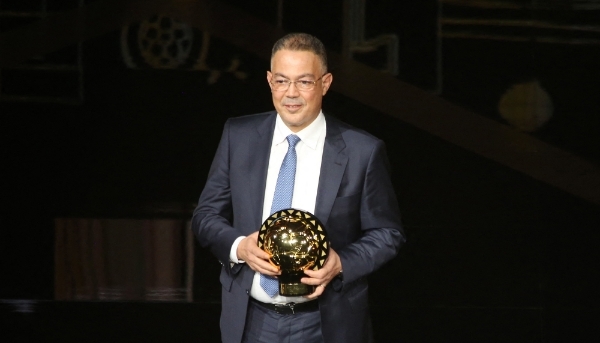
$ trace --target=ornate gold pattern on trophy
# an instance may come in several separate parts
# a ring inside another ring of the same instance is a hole
[[[290,208],[275,212],[264,222],[259,231],[258,247],[270,254],[270,262],[281,269],[282,274],[279,276],[280,294],[286,296],[295,296],[311,294],[314,290],[314,286],[302,284],[299,280],[306,275],[302,272],[307,269],[318,270],[324,265],[329,253],[329,246],[325,229],[318,219],[309,212]]]

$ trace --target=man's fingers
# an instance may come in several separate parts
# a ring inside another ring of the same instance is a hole
[[[263,274],[272,276],[279,275],[280,273],[279,269],[271,264],[269,262],[259,258],[257,258],[253,260],[246,263],[254,270]]]
[[[268,260],[269,256],[267,253],[260,249],[257,245],[257,238],[258,232],[256,232],[246,237],[239,243],[237,251],[237,256],[241,259],[247,262],[247,263],[253,261],[253,258],[256,257],[263,260]]]
[[[304,274],[305,274],[311,278],[321,278],[324,273],[322,269],[317,271],[306,269],[308,270],[304,270]]]
[[[246,262],[251,269],[266,275],[270,275],[272,276],[280,274],[278,268],[272,265],[269,261],[269,254],[257,247],[256,242],[257,232],[256,232],[241,241],[238,247],[238,255],[243,257],[242,259]]]
[[[321,269],[317,271],[311,270],[305,270],[304,273],[307,277],[303,278],[302,281],[304,283],[313,285],[318,286],[318,285],[327,284],[330,280],[331,278],[329,277],[330,273],[325,270]]]
[[[256,246],[254,246],[250,248],[251,253],[255,256],[263,260],[268,260],[270,257],[270,255],[261,249]]]
[[[322,295],[325,289],[326,285],[320,285],[316,286],[315,290],[312,294],[305,296],[308,299],[313,299],[317,298],[321,295]]]

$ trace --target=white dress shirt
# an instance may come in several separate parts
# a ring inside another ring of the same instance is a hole
[[[288,143],[286,137],[290,134],[296,134],[301,140],[296,144],[297,162],[293,198],[291,207],[309,212],[314,214],[324,145],[326,133],[326,122],[322,111],[311,124],[297,133],[292,132],[285,124],[279,115],[277,115],[271,148],[264,197],[262,222],[271,215],[271,208],[280,167],[288,149]],[[277,295],[272,298],[266,294],[260,285],[260,273],[256,272],[254,277],[250,295],[261,302],[270,303],[285,303],[292,302],[299,303],[308,300],[303,297],[288,297]],[[244,263],[237,259],[237,248],[240,241],[245,237],[239,237],[231,247],[230,258],[233,263]]]

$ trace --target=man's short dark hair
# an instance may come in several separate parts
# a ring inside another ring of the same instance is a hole
[[[314,53],[320,60],[323,68],[323,72],[327,74],[327,56],[325,48],[322,42],[317,38],[309,34],[303,33],[290,33],[278,40],[273,46],[271,60],[275,54],[275,53],[281,50],[300,51],[308,51]]]

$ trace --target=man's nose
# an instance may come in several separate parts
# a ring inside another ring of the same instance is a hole
[[[299,96],[299,92],[295,82],[291,82],[286,92],[286,95],[291,97],[295,97]]]

